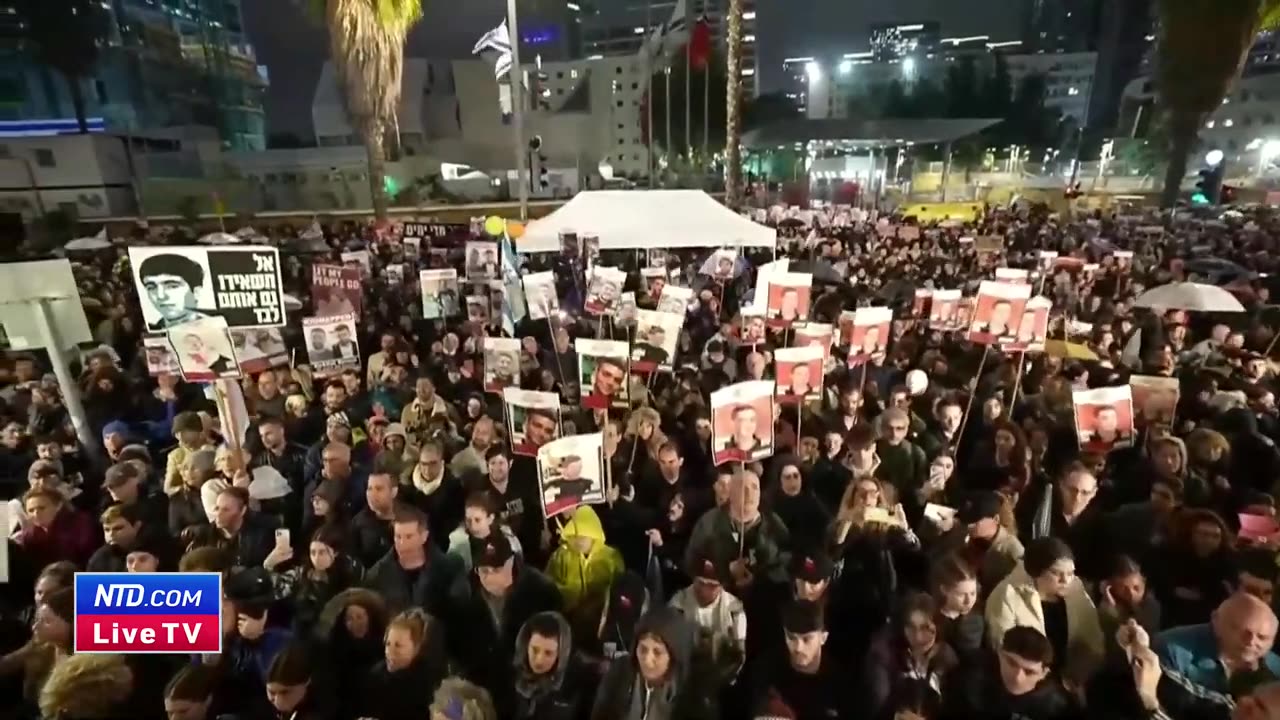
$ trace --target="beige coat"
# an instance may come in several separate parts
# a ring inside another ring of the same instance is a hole
[[[1065,663],[1058,661],[1054,664],[1062,668],[1064,676],[1082,682],[1087,679],[1105,655],[1105,642],[1097,610],[1078,576],[1073,580],[1065,598],[1068,629],[1068,656]],[[985,617],[991,647],[998,649],[1006,631],[1017,626],[1028,626],[1045,633],[1044,615],[1039,594],[1023,565],[1020,561],[1016,568],[990,593],[985,608]]]

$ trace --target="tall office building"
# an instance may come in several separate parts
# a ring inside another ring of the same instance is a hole
[[[1029,52],[1081,52],[1097,50],[1098,31],[1104,10],[1104,0],[1028,0],[1023,21],[1024,33],[1022,50]],[[1127,5],[1131,3],[1112,1],[1105,5]]]
[[[265,147],[265,120],[262,100],[268,81],[264,67],[259,66],[243,28],[240,0],[118,0],[103,4],[109,23],[108,37],[92,76],[84,80],[82,90],[89,116],[101,118],[108,130],[148,129],[184,125],[204,125],[216,128],[227,149],[261,149]],[[64,79],[36,60],[25,46],[23,30],[14,19],[11,3],[0,0],[0,120],[70,118],[74,113]]]
[[[873,60],[879,62],[899,60],[908,56],[926,56],[937,52],[941,41],[941,28],[937,21],[913,23],[874,24],[870,27],[869,42]]]

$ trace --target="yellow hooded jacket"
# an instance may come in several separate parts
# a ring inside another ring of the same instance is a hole
[[[614,581],[624,570],[624,562],[620,552],[606,544],[602,524],[596,512],[589,506],[583,506],[575,510],[570,519],[562,528],[560,545],[553,553],[547,565],[547,574],[560,589],[566,612],[575,612],[583,602],[602,601]],[[585,537],[593,541],[589,552],[585,556],[572,546],[572,538]]]

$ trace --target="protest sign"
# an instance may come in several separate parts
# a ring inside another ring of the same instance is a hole
[[[465,246],[466,261],[465,266],[466,277],[473,281],[481,281],[496,280],[502,278],[502,271],[499,253],[498,243],[491,241],[468,241]]]
[[[628,343],[624,341],[600,340],[579,338],[574,341],[579,360],[579,381],[583,408],[601,409],[613,406],[626,407],[629,401]]]
[[[308,361],[315,377],[332,377],[349,368],[359,369],[361,361],[355,330],[357,321],[353,315],[303,318],[303,327],[307,345]]]
[[[587,294],[584,303],[584,309],[588,314],[597,315],[614,315],[626,280],[626,271],[616,268],[597,265],[591,268],[588,274]]]
[[[260,327],[258,328],[234,328],[230,330],[236,357],[243,374],[255,375],[269,369],[286,365],[289,361],[289,352],[279,327]]]
[[[486,392],[501,393],[505,387],[519,387],[520,369],[520,340],[513,338],[483,337],[483,385]]]
[[[633,371],[640,373],[651,373],[657,370],[670,371],[684,317],[683,314],[666,313],[645,309],[637,309],[637,331],[631,357]]]
[[[203,317],[220,316],[232,327],[281,326],[285,323],[284,297],[278,249],[265,247],[166,247],[129,247],[129,256],[133,277],[141,302],[143,318],[148,332],[159,332]]]
[[[536,457],[538,449],[558,437],[560,430],[560,399],[559,394],[508,387],[503,389],[503,399],[507,409],[508,431],[512,450],[515,454]]]
[[[770,380],[740,382],[711,393],[712,427],[712,443],[714,462],[718,465],[730,461],[749,462],[772,455],[774,443],[774,405],[775,382]]]
[[[821,394],[825,349],[819,345],[806,345],[801,347],[779,348],[774,352],[776,371],[776,392],[781,402],[794,403],[819,399]]]
[[[607,486],[604,470],[602,433],[568,436],[550,442],[537,449],[537,461],[541,500],[545,517],[549,518],[568,513],[582,505],[605,503],[607,496]]]
[[[1031,289],[1030,285],[1023,283],[1016,284],[1002,281],[984,281],[980,284],[969,326],[969,341],[980,344],[1003,344],[1016,342],[1018,327],[1022,318],[1025,306],[1030,297]]]
[[[153,376],[177,374],[181,372],[176,356],[166,337],[162,336],[144,337],[144,349],[148,374]]]
[[[175,357],[184,380],[191,382],[207,382],[220,379],[232,379],[240,377],[240,369],[234,353],[234,347],[225,318],[213,315],[168,328],[166,337]]]
[[[424,319],[437,319],[456,316],[461,312],[459,301],[459,287],[456,269],[446,269],[442,270],[420,270],[420,286]]]
[[[1087,451],[1104,453],[1114,449],[1129,447],[1133,444],[1134,432],[1134,416],[1131,386],[1126,385],[1073,391],[1073,405],[1076,431],[1080,447]]]
[[[360,272],[358,268],[337,265],[317,264],[312,266],[311,294],[313,303],[313,310],[316,316],[325,317],[349,314],[359,315],[361,311],[361,302],[362,296]]]

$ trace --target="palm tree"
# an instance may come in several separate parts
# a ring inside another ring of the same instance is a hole
[[[422,16],[422,0],[311,0],[317,14],[323,18],[329,33],[331,58],[349,119],[365,145],[369,168],[368,176],[375,217],[379,220],[387,219],[388,203],[384,183],[388,141],[394,143],[398,136],[397,112],[401,96],[404,48],[408,31]]]
[[[736,208],[740,203],[743,190],[743,174],[741,154],[741,106],[742,84],[741,70],[743,49],[742,24],[743,9],[741,0],[729,0],[728,17],[726,84],[726,143],[725,156],[726,178],[726,205]]]
[[[1231,86],[1239,76],[1248,53],[1259,30],[1276,26],[1280,18],[1280,0],[1160,0],[1160,31],[1157,82],[1161,104],[1167,114],[1171,149],[1162,198],[1162,207],[1171,207],[1176,203],[1187,167],[1188,158],[1204,121],[1220,104]]]
[[[15,7],[25,32],[25,38],[39,61],[62,75],[67,85],[80,133],[89,133],[86,105],[82,87],[83,80],[91,75],[99,57],[100,49],[106,42],[109,29],[109,18],[99,0],[21,0]]]

